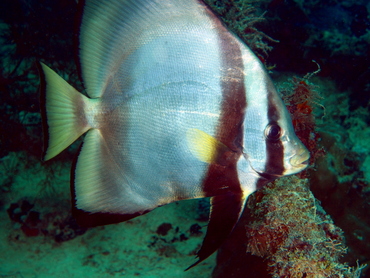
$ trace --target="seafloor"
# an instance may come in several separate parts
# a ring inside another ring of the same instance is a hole
[[[193,200],[174,203],[157,209],[145,215],[123,223],[87,229],[78,226],[71,215],[69,182],[71,164],[80,142],[76,143],[58,157],[45,163],[42,159],[43,141],[39,99],[40,81],[37,62],[43,61],[52,67],[78,89],[82,89],[75,61],[79,17],[83,4],[77,1],[6,0],[0,2],[0,116],[0,277],[259,277],[315,278],[328,277],[369,277],[370,251],[370,6],[368,0],[328,1],[275,0],[247,1],[240,0],[206,1],[229,27],[245,41],[265,64],[291,113],[297,134],[311,151],[310,167],[299,175],[278,180],[252,195],[240,222],[231,236],[218,252],[194,268],[184,271],[194,260],[205,233],[209,209],[208,200]]]

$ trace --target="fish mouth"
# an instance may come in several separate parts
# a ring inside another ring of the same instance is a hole
[[[289,162],[293,168],[298,168],[303,169],[307,167],[309,163],[310,154],[309,154],[308,150],[304,148],[302,151],[290,158]]]

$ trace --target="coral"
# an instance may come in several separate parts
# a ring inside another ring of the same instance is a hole
[[[307,26],[311,36],[305,43],[310,46],[319,44],[331,51],[331,55],[350,55],[361,56],[366,55],[369,47],[368,44],[370,34],[369,32],[370,24],[368,20],[369,13],[365,3],[361,3],[357,1],[352,1],[348,3],[341,1],[332,1],[328,2],[318,1],[308,1],[294,0],[298,4],[303,12],[310,18],[310,22]]]
[[[64,72],[63,77],[77,88],[82,89],[74,62],[73,41],[74,26],[72,18],[77,10],[77,3],[72,0],[62,2],[48,1],[47,5],[28,1],[0,2],[0,11],[7,11],[0,14],[0,112],[2,116],[0,123],[0,158],[5,156],[10,152],[25,150],[29,153],[37,157],[41,156],[42,137],[41,132],[41,123],[38,87],[40,83],[39,73],[36,62],[42,60],[48,64],[53,64],[53,68]],[[58,13],[51,12],[51,8]]]
[[[56,242],[66,241],[74,238],[86,232],[86,229],[79,227],[71,216],[70,207],[70,200],[68,184],[69,176],[69,170],[64,162],[59,161],[55,162],[50,162],[43,164],[37,159],[24,152],[10,152],[7,156],[0,158],[0,169],[2,173],[0,180],[0,208],[7,212],[9,218],[12,222],[12,230],[8,237],[16,241],[29,237],[42,237],[50,239]]]
[[[24,199],[11,204],[7,210],[10,219],[15,223],[20,226],[20,229],[26,237],[44,236],[52,238],[57,242],[67,241],[85,233],[87,229],[79,227],[68,211],[43,213],[35,210],[35,205],[31,203],[28,200]],[[19,238],[18,234],[15,239]]]
[[[370,48],[370,24],[368,20],[370,9],[367,1],[344,1],[334,0],[330,1],[304,0],[288,0],[284,1],[272,0],[268,6],[265,17],[268,21],[271,29],[265,31],[270,35],[282,43],[274,44],[274,49],[269,55],[268,63],[277,64],[277,71],[287,71],[302,74],[312,70],[313,66],[310,60],[314,59],[323,65],[320,75],[328,77],[336,82],[342,90],[352,89],[351,106],[367,106],[369,102],[369,81],[370,72],[368,59],[363,59],[368,56]]]
[[[164,223],[160,225],[157,229],[156,233],[159,235],[160,235],[164,236],[168,234],[169,230],[173,229],[172,228],[172,225],[169,223]]]
[[[7,156],[3,157],[0,158],[0,169],[1,173],[3,173],[0,178],[0,192],[3,193],[9,192],[16,176],[19,172],[20,170],[19,159],[21,158],[21,154],[14,152],[10,152]]]
[[[360,107],[355,110],[351,110],[348,92],[341,92],[333,81],[317,77],[313,79],[323,98],[320,102],[325,106],[325,118],[316,118],[317,128],[321,138],[320,144],[325,150],[325,156],[317,159],[315,167],[309,170],[310,180],[310,188],[325,210],[333,219],[337,225],[343,229],[349,251],[344,258],[348,263],[355,264],[357,260],[361,263],[369,264],[370,244],[370,221],[368,215],[370,208],[370,175],[368,159],[370,153],[369,138],[370,131],[369,124],[369,113],[368,109]]]
[[[159,225],[155,233],[151,238],[148,247],[156,251],[159,256],[172,257],[180,257],[182,247],[176,243],[187,241],[188,244],[196,238],[203,235],[201,228],[197,223],[190,226],[186,231],[179,228],[181,227],[175,227],[170,223],[163,223]],[[198,246],[188,255],[196,255],[196,251],[200,248]]]
[[[310,153],[310,165],[312,167],[318,158],[324,155],[325,151],[319,144],[320,139],[321,139],[319,134],[316,130],[316,117],[315,113],[317,109],[322,109],[325,116],[325,107],[320,104],[321,97],[315,86],[309,79],[320,71],[320,68],[318,64],[318,70],[307,74],[303,78],[295,76],[291,78],[289,83],[285,83],[281,91],[282,96],[288,110],[291,115],[292,121],[295,131],[295,132],[304,145],[306,146]],[[307,171],[298,175],[301,177],[307,177]]]
[[[246,222],[232,237],[236,237],[223,247],[218,256],[219,265],[214,272],[216,277],[224,277],[233,271],[234,277],[241,277],[247,271],[254,273],[266,268],[269,273],[259,273],[256,277],[345,277],[359,277],[363,267],[348,267],[343,261],[355,266],[357,262],[368,263],[369,245],[368,213],[369,209],[367,190],[368,186],[360,169],[363,162],[359,150],[367,154],[368,145],[365,140],[367,132],[365,121],[367,113],[362,108],[361,119],[352,119],[350,113],[343,115],[342,106],[348,109],[348,98],[341,97],[336,88],[327,83],[323,84],[321,78],[315,78],[315,87],[311,81],[312,73],[302,78],[295,77],[287,83],[280,83],[286,103],[292,114],[292,118],[297,134],[310,150],[315,164],[305,171],[296,176],[284,178],[268,185],[249,197],[248,205],[241,220]],[[359,141],[357,129],[362,131],[364,141]],[[325,212],[310,190],[322,201]],[[241,233],[244,227],[248,228],[245,239]],[[349,127],[353,133],[353,139],[356,144],[348,144],[352,136]],[[241,254],[247,248],[248,254]],[[297,179],[302,176],[310,179]],[[241,243],[248,245],[245,249]],[[356,149],[356,153],[349,150]],[[336,226],[331,218],[335,220]],[[325,210],[330,216],[326,215]]]
[[[252,197],[248,205],[252,212],[255,221],[247,225],[247,232],[248,240],[247,251],[257,256],[263,257],[268,263],[268,270],[272,277],[312,278],[343,277],[360,277],[361,267],[351,268],[338,261],[346,252],[343,234],[340,228],[336,227],[330,217],[325,213],[308,188],[308,179],[301,180],[294,176],[288,178],[284,178],[270,184],[259,191]]]

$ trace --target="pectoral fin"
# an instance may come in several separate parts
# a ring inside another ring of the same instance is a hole
[[[201,130],[197,129],[189,129],[186,134],[187,138],[188,147],[191,153],[199,160],[211,164],[211,163],[224,164],[224,158],[226,153],[231,152],[229,148],[225,145],[212,136]]]
[[[198,261],[193,264],[186,269],[187,270],[195,266],[210,256],[214,252],[219,248],[232,231],[238,221],[241,214],[244,208],[246,196],[242,194],[234,194],[230,193],[230,194],[216,196],[211,198],[211,207],[210,218],[206,235],[203,242],[201,249],[197,252]]]

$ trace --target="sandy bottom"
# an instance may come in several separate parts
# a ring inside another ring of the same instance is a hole
[[[184,271],[188,266],[195,262],[195,255],[201,244],[206,230],[206,222],[197,221],[199,208],[199,200],[183,201],[164,206],[144,215],[123,223],[88,229],[84,234],[67,241],[57,242],[53,236],[41,234],[34,236],[27,236],[21,229],[22,223],[12,221],[9,217],[7,211],[11,204],[27,200],[35,206],[31,210],[40,212],[40,218],[49,216],[50,222],[42,225],[54,226],[52,222],[61,222],[69,213],[69,164],[44,165],[36,161],[31,161],[24,155],[13,153],[3,159],[2,164],[3,171],[2,182],[10,179],[11,184],[1,192],[0,229],[0,277],[92,277],[193,277],[210,277],[215,264],[215,254],[204,262],[188,271]],[[164,223],[172,224],[166,234],[158,232],[158,227]],[[202,226],[201,233],[190,233],[190,227],[195,224]],[[58,233],[55,227],[47,227],[51,233]]]

